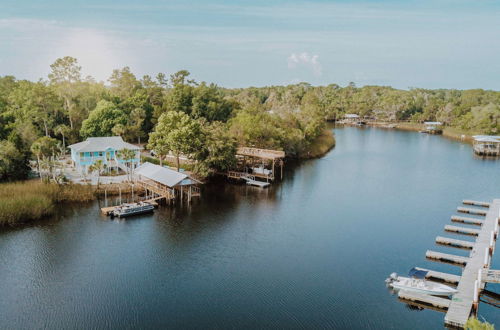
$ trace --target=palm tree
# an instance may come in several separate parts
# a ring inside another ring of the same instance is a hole
[[[63,142],[63,149],[66,150],[65,141],[66,136],[69,134],[71,129],[67,125],[61,124],[62,125],[58,125],[54,130],[55,133],[62,136]]]
[[[98,159],[100,160],[96,160],[96,162],[92,165],[91,165],[89,169],[93,172],[97,172],[97,189],[99,189],[100,181],[100,177],[105,169],[106,171],[107,166],[103,161],[103,160]]]
[[[40,143],[34,142],[30,148],[32,153],[36,155],[37,159],[37,166],[41,181],[43,180],[42,177],[41,171],[40,160],[42,153],[42,147]]]
[[[125,162],[125,164],[127,171],[127,176],[130,181],[132,181],[132,160],[135,159],[136,153],[136,151],[129,149],[124,148],[126,149],[119,150],[118,153],[118,157]]]

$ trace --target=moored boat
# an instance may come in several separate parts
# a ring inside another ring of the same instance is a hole
[[[139,203],[134,203],[124,204],[120,206],[118,206],[111,212],[110,216],[113,217],[115,216],[120,218],[125,217],[152,212],[153,212],[155,206],[150,203],[146,202],[137,202]]]
[[[403,290],[438,296],[448,296],[452,295],[458,291],[453,288],[443,284],[426,280],[425,278],[428,272],[420,270],[414,268],[410,270],[408,277],[398,276],[396,273],[392,273],[386,281],[389,285],[396,290]]]

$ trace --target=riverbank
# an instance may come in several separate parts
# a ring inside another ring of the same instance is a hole
[[[0,184],[0,226],[12,225],[16,225],[43,218],[54,214],[56,204],[62,202],[87,202],[95,199],[94,188],[88,185],[70,184],[60,185],[53,183],[43,183],[37,180],[30,180],[21,182]]]
[[[328,128],[323,130],[321,134],[313,141],[306,151],[305,151],[298,156],[299,159],[311,159],[321,157],[328,153],[331,149],[335,147],[336,142],[334,134],[332,128]]]
[[[398,130],[419,132],[425,129],[425,125],[420,123],[408,122],[396,122],[398,123],[390,122],[371,122],[366,125],[381,128],[398,129]],[[464,130],[454,127],[444,127],[443,130],[442,135],[447,138],[464,142],[471,143],[473,142],[473,135],[478,135],[481,133]]]

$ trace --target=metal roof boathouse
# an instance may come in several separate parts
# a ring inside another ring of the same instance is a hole
[[[482,156],[500,156],[500,136],[475,135],[477,136],[473,136],[474,140],[473,141],[473,149],[476,154]]]
[[[154,199],[160,199],[165,198],[167,201],[171,201],[180,198],[181,200],[185,198],[189,201],[194,197],[198,197],[201,195],[199,186],[201,183],[190,175],[183,172],[178,172],[162,166],[146,162],[135,169],[134,174],[135,183],[141,186],[149,193],[155,196]]]

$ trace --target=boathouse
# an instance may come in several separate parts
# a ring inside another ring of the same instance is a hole
[[[425,127],[423,131],[424,133],[435,134],[441,134],[442,132],[442,127],[443,123],[439,122],[432,122],[428,121],[430,122],[424,122]]]
[[[185,198],[189,201],[194,197],[198,197],[201,195],[199,186],[201,182],[195,179],[189,174],[182,172],[178,172],[169,168],[147,162],[145,162],[134,170],[134,182],[145,189],[147,194],[151,194],[156,199],[160,199],[165,198],[168,202],[178,198],[182,200]]]
[[[119,136],[113,136],[111,137],[92,137],[88,138],[84,141],[68,146],[71,151],[71,157],[74,167],[78,170],[88,171],[88,168],[98,160],[102,160],[104,164],[106,164],[108,168],[120,168],[126,172],[125,163],[132,164],[131,167],[134,168],[140,165],[140,152],[143,148],[126,142]],[[134,157],[130,159],[124,159],[120,157],[119,151],[125,149],[134,150]]]
[[[276,180],[276,172],[278,167],[280,172],[279,178],[283,178],[283,172],[285,153],[284,151],[246,147],[238,147],[236,155],[238,160],[236,168],[230,171],[228,171],[227,176],[233,179],[244,179],[248,184],[261,186],[263,187],[268,185],[259,184],[258,178],[267,182]]]
[[[485,156],[500,156],[500,136],[492,136],[478,135],[473,137],[473,148],[474,152],[478,155]]]

